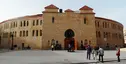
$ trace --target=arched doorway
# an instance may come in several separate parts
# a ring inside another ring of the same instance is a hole
[[[73,30],[71,29],[67,29],[64,34],[65,37],[64,42],[64,49],[67,50],[68,48],[68,44],[70,44],[73,48],[74,50],[75,48],[75,39],[74,38],[75,34]]]

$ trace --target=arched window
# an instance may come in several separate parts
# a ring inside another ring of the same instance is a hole
[[[52,23],[56,22],[55,21],[55,19],[56,18],[52,17]]]
[[[87,22],[87,20],[88,19],[84,18],[84,24],[88,23]]]

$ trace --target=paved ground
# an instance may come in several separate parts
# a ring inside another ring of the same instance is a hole
[[[73,52],[69,53],[71,52],[61,51],[57,51],[45,50],[41,51],[43,50],[27,50],[23,51],[12,51],[8,52],[0,53],[0,64],[102,64],[104,63],[96,63],[99,61],[95,60],[91,59],[92,60],[87,60],[86,57],[86,51],[79,51]],[[121,51],[121,59],[122,59],[120,63],[115,60],[117,60],[116,58],[116,54],[115,56],[116,51],[105,51],[104,62],[105,60],[104,64],[122,64],[126,64],[125,61],[126,63],[126,51]]]

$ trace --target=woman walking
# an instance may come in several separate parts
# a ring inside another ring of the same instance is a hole
[[[118,46],[116,54],[118,61],[119,63],[120,61],[120,48]]]

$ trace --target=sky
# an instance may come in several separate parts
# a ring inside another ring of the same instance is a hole
[[[60,8],[64,10],[69,9],[71,9],[75,11],[84,6],[85,5],[86,5],[94,9],[95,14],[96,12],[95,16],[107,18],[115,20],[123,24],[125,29],[126,27],[126,13],[125,15],[126,11],[126,0],[0,0],[0,22],[4,21],[5,20],[17,17],[29,15],[39,14],[43,13],[41,12],[44,11],[44,7],[49,6],[47,5],[53,4]]]

